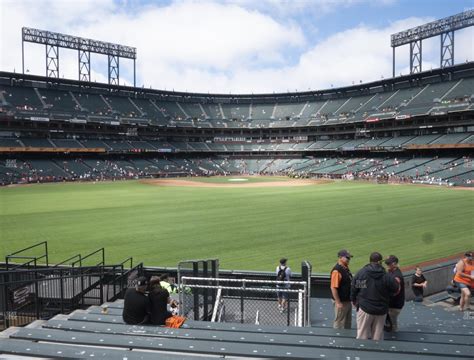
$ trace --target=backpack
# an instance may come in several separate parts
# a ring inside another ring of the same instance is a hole
[[[276,278],[277,281],[285,281],[286,279],[286,271],[287,267],[286,266],[283,268],[280,267],[277,275]]]

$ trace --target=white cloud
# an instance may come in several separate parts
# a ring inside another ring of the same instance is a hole
[[[278,16],[272,16],[271,11],[260,11],[261,4],[253,7],[245,0],[230,0],[226,2],[200,1],[177,1],[165,6],[152,4],[129,11],[111,0],[103,1],[17,1],[8,0],[0,2],[0,69],[9,71],[21,69],[21,49],[20,32],[22,26],[38,27],[137,47],[138,54],[137,69],[139,86],[204,92],[245,93],[300,91],[348,85],[361,80],[365,82],[391,77],[392,52],[390,45],[390,34],[434,20],[430,18],[410,18],[395,22],[383,28],[375,28],[365,24],[332,35],[316,43],[310,43],[300,25],[290,15],[284,23]],[[456,61],[474,60],[472,45],[472,28],[456,33]],[[26,66],[32,73],[45,75],[44,46],[28,44]],[[60,49],[60,76],[77,79],[77,52]],[[439,38],[423,42],[423,69],[439,67]],[[264,0],[273,12],[301,12],[309,9],[308,1],[286,2]],[[105,81],[107,74],[106,57],[92,56],[92,80]],[[326,0],[318,3],[323,11],[332,11],[338,7],[347,7],[365,0]],[[408,73],[408,46],[397,49],[397,73]],[[132,61],[121,59],[121,82],[132,83]]]

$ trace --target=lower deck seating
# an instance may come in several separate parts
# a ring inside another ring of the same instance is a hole
[[[474,355],[474,329],[466,326],[468,320],[463,320],[459,314],[445,315],[442,308],[434,309],[418,304],[408,303],[402,312],[399,333],[386,333],[385,342],[375,342],[368,340],[355,340],[355,330],[333,330],[328,324],[333,305],[329,299],[311,299],[313,327],[282,327],[229,323],[216,323],[188,320],[181,329],[176,329],[147,325],[124,325],[121,315],[123,304],[121,300],[108,304],[108,314],[102,314],[100,306],[93,306],[86,310],[78,310],[69,315],[59,315],[49,321],[39,321],[25,328],[9,328],[0,339],[0,355],[8,354],[64,358],[170,359],[224,358],[233,357],[244,359],[256,358],[265,359],[313,359],[317,358],[334,359],[354,358],[365,360],[386,359],[390,360],[407,359],[419,360],[452,359],[472,359]],[[418,321],[427,325],[418,325]],[[323,318],[323,323],[317,320]]]
[[[204,157],[200,154],[193,157],[159,156],[121,156],[120,158],[104,156],[60,156],[48,159],[35,157],[31,159],[23,156],[9,156],[0,160],[0,184],[4,185],[13,183],[90,180],[124,179],[163,176],[184,176],[233,175],[285,175],[301,177],[322,177],[341,178],[351,174],[356,178],[370,179],[379,176],[387,176],[395,181],[429,181],[447,185],[458,185],[469,186],[474,185],[473,164],[470,157],[418,157],[414,158],[394,157],[385,158],[356,157],[278,158],[273,157],[241,158]]]

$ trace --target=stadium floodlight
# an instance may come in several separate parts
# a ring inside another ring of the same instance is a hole
[[[133,67],[134,87],[136,84],[136,48],[127,46],[80,37],[38,29],[22,27],[22,70],[24,74],[24,42],[28,42],[46,45],[46,76],[59,78],[59,48],[64,48],[78,50],[79,76],[80,81],[90,81],[90,54],[94,53],[108,56],[108,82],[112,85],[119,85],[119,58],[133,59]]]
[[[468,10],[461,13],[428,23],[420,26],[396,33],[391,35],[391,46],[393,50],[393,77],[395,77],[395,48],[410,43],[410,74],[417,73],[422,71],[422,40],[440,35],[441,36],[440,67],[442,68],[454,65],[454,31],[469,27],[474,25],[474,10]]]

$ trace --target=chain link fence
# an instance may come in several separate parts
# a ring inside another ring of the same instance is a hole
[[[182,276],[181,281],[183,291],[180,292],[180,314],[184,316],[198,320],[203,320],[202,315],[209,317],[211,321],[219,322],[246,323],[281,326],[305,326],[307,317],[305,313],[305,303],[308,291],[307,283],[303,281],[283,281],[215,278],[187,277]],[[283,296],[288,302],[285,308],[278,307],[277,296]],[[206,310],[206,303],[213,299],[213,303]]]

